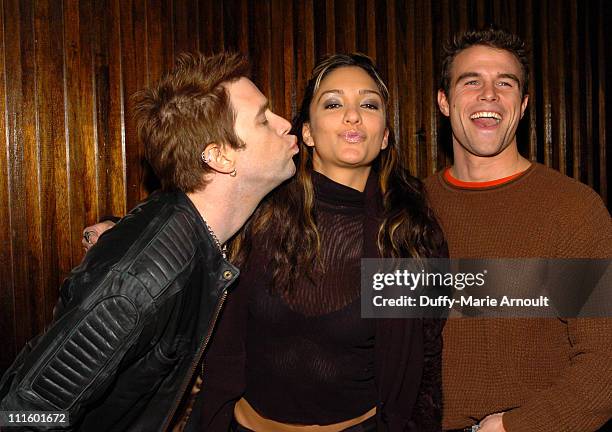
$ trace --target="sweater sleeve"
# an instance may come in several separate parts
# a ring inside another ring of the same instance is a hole
[[[580,431],[587,432],[596,430],[610,418],[612,411],[612,356],[610,350],[609,338],[612,333],[612,320],[608,318],[582,318],[568,320],[568,332],[572,350],[571,365],[554,385],[533,395],[520,407],[505,413],[503,417],[504,426],[507,432],[531,431],[544,432]]]
[[[534,394],[521,406],[504,414],[503,419],[504,426],[507,432],[529,431],[550,432],[576,431],[587,432],[596,430],[612,417],[612,348],[610,344],[610,335],[612,335],[612,318],[575,318],[566,320],[568,339],[571,349],[570,365],[553,385]],[[566,232],[573,232],[572,236],[560,236],[559,255],[566,258],[601,258],[610,259],[612,255],[612,223],[608,212],[598,196],[590,190],[583,197],[584,202],[576,202],[575,217],[567,220]]]

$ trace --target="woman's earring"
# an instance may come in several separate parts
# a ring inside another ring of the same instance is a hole
[[[236,169],[233,169],[232,173],[231,171],[229,175],[232,177],[236,177],[237,173]]]

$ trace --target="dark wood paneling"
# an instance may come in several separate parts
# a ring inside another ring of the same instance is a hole
[[[295,37],[294,44],[293,62],[295,69],[295,86],[291,89],[292,93],[292,114],[296,112],[302,99],[305,86],[311,71],[316,61],[315,46],[315,37],[314,6],[312,2],[305,2],[298,0],[294,0],[293,11],[294,12],[293,23]]]
[[[37,315],[41,312],[35,295],[41,291],[39,276],[41,271],[39,255],[37,250],[41,240],[36,238],[36,234],[40,235],[40,224],[36,221],[39,205],[34,189],[39,176],[37,168],[30,159],[35,157],[36,142],[34,108],[34,85],[35,73],[33,66],[32,8],[30,4],[13,0],[4,2],[4,25],[6,97],[6,123],[8,190],[9,220],[12,258],[13,314],[15,327],[10,343],[14,345],[22,345],[26,339],[39,329],[44,315],[38,319]],[[34,264],[37,268],[31,269]]]
[[[124,114],[125,108],[122,84],[122,75],[119,0],[95,0],[93,17],[100,17],[94,20],[93,25],[94,87],[97,154],[96,161],[98,214],[96,220],[105,215],[114,214],[124,214],[126,210],[126,177],[124,145]],[[151,63],[149,73],[158,77],[162,66],[162,61]]]
[[[155,186],[142,160],[142,147],[137,141],[130,109],[130,94],[160,77],[173,64],[176,53],[198,49],[207,54],[232,49],[251,56],[254,80],[269,98],[274,110],[288,117],[294,116],[315,60],[330,52],[359,50],[375,58],[392,96],[389,118],[404,160],[413,174],[423,177],[449,164],[449,123],[437,113],[436,95],[441,43],[455,32],[472,26],[498,24],[517,32],[531,45],[532,76],[529,108],[518,132],[520,150],[532,160],[543,162],[593,187],[608,203],[611,197],[607,178],[611,163],[608,153],[611,89],[606,84],[612,47],[606,32],[612,6],[605,0],[439,0],[216,0],[0,0],[0,131],[3,138],[0,154],[0,246],[0,370],[7,366],[21,346],[49,322],[61,279],[81,260],[81,229],[106,214],[123,214]]]
[[[41,264],[43,276],[41,297],[44,304],[44,322],[48,322],[51,317],[53,303],[57,296],[57,289],[63,277],[71,266],[71,246],[69,225],[70,217],[70,210],[67,197],[66,142],[64,116],[64,83],[60,78],[63,73],[63,59],[56,54],[62,51],[62,38],[47,36],[54,34],[63,34],[63,10],[54,6],[52,1],[38,1],[34,11],[34,36],[37,43],[34,56],[36,66],[36,115],[39,169],[40,226],[42,230],[41,241]]]
[[[148,58],[147,54],[146,2],[139,0],[118,0],[119,6],[119,30],[121,42],[119,52],[121,64],[122,90],[124,101],[123,105],[124,153],[126,172],[126,189],[127,201],[130,205],[139,201],[146,195],[145,184],[145,173],[143,161],[143,151],[137,140],[136,126],[130,113],[131,103],[130,96],[147,84],[149,74],[146,67]],[[173,15],[171,11],[166,18],[173,21]]]
[[[16,343],[15,296],[15,277],[14,268],[16,264],[13,252],[13,243],[12,234],[13,230],[12,211],[12,191],[11,178],[13,173],[10,153],[11,137],[9,133],[11,122],[8,112],[8,93],[12,90],[8,89],[8,81],[13,85],[12,77],[8,74],[7,55],[10,51],[8,46],[5,42],[6,38],[6,31],[11,29],[5,22],[6,11],[10,13],[10,9],[3,0],[0,4],[0,52],[0,113],[0,129],[4,138],[0,147],[0,218],[3,222],[0,232],[0,270],[3,277],[0,277],[0,343],[4,344],[0,354],[0,370],[11,362],[15,355]]]
[[[282,35],[272,34],[271,9],[271,2],[254,2],[250,4],[248,13],[252,18],[249,22],[248,29],[243,31],[249,42],[249,49],[248,54],[251,59],[253,80],[258,83],[261,90],[269,99],[272,108],[278,111],[277,101],[272,94],[273,83],[272,76],[271,60],[273,56],[282,56],[282,51],[273,51],[271,47],[283,47],[278,42],[273,45],[273,40],[279,38],[282,42]],[[241,22],[240,16],[234,16],[232,20]]]
[[[199,4],[198,0],[174,0],[173,17],[173,22],[174,48],[174,52],[193,51],[199,50],[199,33],[200,29],[199,18]],[[153,36],[153,32],[148,32],[149,36]]]
[[[598,133],[592,142],[594,143],[594,151],[599,153],[599,183],[595,185],[597,190],[604,198],[609,205],[611,197],[608,172],[612,169],[612,155],[607,155],[608,149],[607,143],[611,141],[610,131],[610,127],[612,116],[612,110],[610,106],[612,99],[612,86],[606,86],[608,80],[612,74],[606,61],[612,54],[612,45],[609,41],[609,29],[608,26],[612,17],[612,5],[607,0],[599,0],[597,9],[594,12],[594,28],[597,28],[596,33],[591,29],[596,38],[592,43],[598,47],[597,56],[597,78],[594,85],[597,89],[597,101],[598,111],[597,113]],[[588,99],[587,104],[592,103]],[[608,31],[604,31],[606,27]]]

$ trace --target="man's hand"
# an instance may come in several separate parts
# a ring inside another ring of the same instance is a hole
[[[86,252],[96,243],[101,235],[110,228],[114,227],[115,223],[109,220],[100,222],[91,226],[86,227],[83,231],[83,235],[82,244]]]
[[[504,413],[495,413],[497,414],[492,414],[484,418],[480,423],[480,427],[477,432],[507,432],[503,425],[502,418]]]

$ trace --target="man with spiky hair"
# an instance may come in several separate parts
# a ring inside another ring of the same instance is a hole
[[[228,289],[238,275],[238,269],[227,261],[223,244],[237,232],[266,194],[295,173],[292,157],[297,152],[296,137],[289,134],[290,123],[270,111],[267,99],[247,77],[247,61],[238,54],[221,54],[210,57],[188,54],[180,55],[175,69],[152,87],[139,92],[135,98],[135,114],[146,157],[161,182],[162,189],[137,206],[110,231],[102,237],[64,282],[54,319],[47,331],[27,345],[0,381],[0,411],[16,413],[31,411],[62,411],[70,420],[61,429],[92,431],[165,431],[185,422],[190,392],[198,380],[200,363]],[[92,233],[85,233],[85,241],[93,243]]]
[[[451,258],[610,258],[612,254],[612,226],[610,216],[600,197],[588,187],[555,171],[521,156],[517,149],[516,129],[527,107],[529,71],[524,44],[517,36],[501,30],[490,29],[482,31],[470,31],[456,36],[446,50],[438,99],[440,111],[451,120],[454,165],[426,180],[431,203],[445,231]],[[491,432],[578,432],[596,431],[612,414],[612,351],[610,345],[612,320],[605,318],[508,318],[449,318],[444,331],[443,376],[445,430]]]

